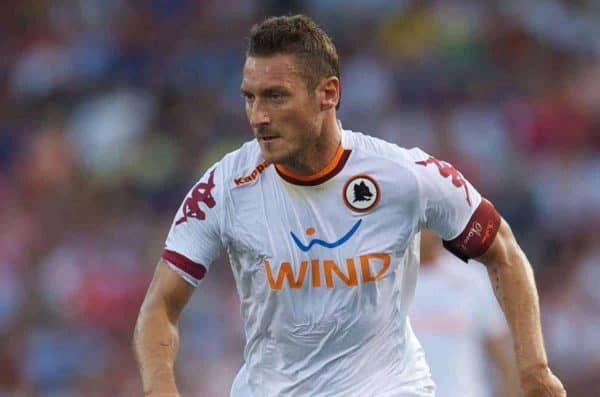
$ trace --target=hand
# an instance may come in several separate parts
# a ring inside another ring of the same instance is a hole
[[[566,391],[560,381],[551,371],[547,366],[541,366],[530,369],[521,373],[521,387],[525,397],[567,397]]]

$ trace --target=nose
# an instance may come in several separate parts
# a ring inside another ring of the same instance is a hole
[[[248,116],[251,127],[257,128],[270,124],[270,118],[268,113],[265,108],[258,100],[254,100],[252,103],[247,105]]]

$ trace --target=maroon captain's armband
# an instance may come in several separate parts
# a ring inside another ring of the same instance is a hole
[[[469,258],[476,258],[484,254],[488,249],[494,240],[500,226],[501,218],[493,205],[487,199],[482,199],[482,201],[471,217],[464,230],[459,236],[452,240],[443,242],[444,247],[466,263]]]

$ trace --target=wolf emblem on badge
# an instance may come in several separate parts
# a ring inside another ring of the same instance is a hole
[[[381,194],[379,186],[373,177],[365,174],[360,174],[351,177],[346,183],[342,192],[344,201],[347,207],[356,212],[364,213],[373,209],[378,203]]]

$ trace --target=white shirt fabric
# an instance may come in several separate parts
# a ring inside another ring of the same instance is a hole
[[[244,364],[232,388],[232,397],[297,396],[370,396],[431,397],[434,388],[423,352],[411,328],[407,315],[414,293],[419,263],[419,231],[423,228],[432,228],[444,239],[451,240],[461,233],[482,199],[476,190],[458,174],[448,178],[449,164],[426,162],[431,157],[419,149],[404,149],[376,138],[342,129],[342,147],[350,153],[342,169],[329,179],[315,186],[301,186],[284,179],[274,165],[256,167],[264,162],[257,141],[247,142],[238,150],[227,155],[200,179],[203,184],[213,175],[211,193],[214,204],[211,208],[199,200],[196,212],[190,211],[189,198],[194,197],[193,188],[176,215],[164,248],[208,269],[223,247],[227,251],[241,302],[241,313],[245,328]],[[200,281],[175,263],[171,267],[194,286]]]
[[[474,262],[464,263],[449,253],[444,252],[433,264],[422,266],[410,315],[414,329],[425,351],[427,360],[437,387],[436,397],[489,397],[494,387],[487,364],[486,341],[490,338],[500,337],[508,335],[508,328],[500,307],[495,298],[484,265]]]

